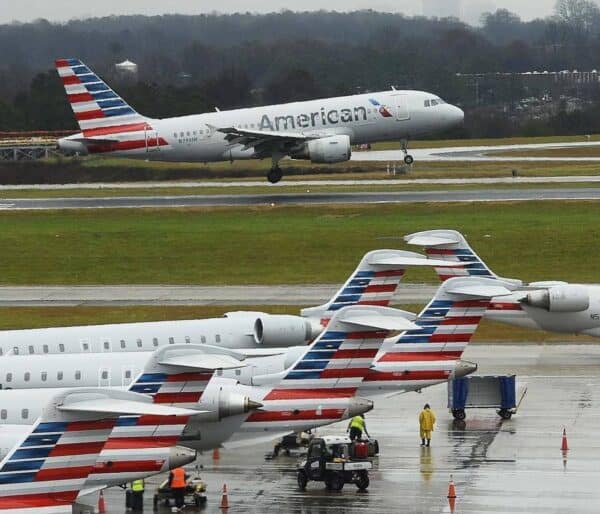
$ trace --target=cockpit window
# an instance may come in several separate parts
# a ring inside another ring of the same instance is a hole
[[[424,106],[426,107],[430,107],[430,100],[425,100],[424,102]]]
[[[438,105],[438,101],[436,99],[432,99],[431,102],[431,106],[435,106]]]

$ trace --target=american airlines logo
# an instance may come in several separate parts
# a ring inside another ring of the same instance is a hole
[[[327,110],[323,108],[316,112],[305,113],[297,115],[288,115],[271,117],[266,114],[262,116],[259,127],[260,130],[268,130],[275,131],[308,128],[319,126],[327,126],[342,123],[347,123],[363,121],[368,121],[367,108],[360,105],[359,107]]]

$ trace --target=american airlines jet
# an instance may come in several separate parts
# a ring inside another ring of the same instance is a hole
[[[463,122],[464,114],[460,108],[446,103],[436,95],[427,92],[396,90],[268,106],[207,113],[161,119],[151,119],[135,111],[88,67],[78,59],[57,59],[55,64],[82,132],[59,140],[59,148],[67,153],[88,154],[106,154],[157,161],[184,162],[208,162],[271,158],[272,165],[266,177],[272,183],[280,182],[283,174],[278,162],[285,157],[309,160],[314,163],[335,163],[350,160],[352,145],[388,141],[401,141],[406,164],[412,164],[413,158],[407,151],[407,140],[456,127]]]

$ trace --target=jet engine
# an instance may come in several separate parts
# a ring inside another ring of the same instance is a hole
[[[534,291],[527,294],[523,302],[530,306],[544,309],[550,312],[579,312],[587,310],[590,304],[590,300],[588,290],[584,286],[576,285],[559,285],[543,290]]]
[[[301,345],[305,344],[321,332],[322,327],[312,322],[308,319],[290,315],[274,315],[264,314],[257,317],[254,326],[254,330],[253,334],[256,344],[272,347],[283,347]]]
[[[291,157],[295,159],[308,159],[314,163],[331,163],[344,162],[349,160],[351,156],[351,148],[350,137],[346,135],[337,135],[310,140],[303,144],[299,151],[291,153]]]
[[[196,406],[201,409],[205,409],[210,412],[205,412],[196,417],[198,421],[218,421],[227,417],[247,413],[262,406],[262,404],[252,401],[249,397],[237,392],[237,384],[235,380],[230,379],[213,377],[202,394],[200,401]]]

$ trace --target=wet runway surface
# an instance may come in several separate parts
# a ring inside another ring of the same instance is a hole
[[[222,484],[228,483],[230,513],[285,512],[303,514],[325,514],[337,512],[408,513],[450,513],[447,496],[449,478],[453,475],[457,490],[456,513],[596,513],[600,511],[600,432],[600,403],[600,345],[470,345],[464,357],[480,364],[479,374],[516,373],[520,384],[527,384],[528,391],[519,411],[510,421],[502,421],[493,410],[468,410],[465,423],[455,423],[446,409],[446,385],[440,385],[414,393],[376,400],[376,409],[367,415],[368,430],[380,441],[381,455],[376,460],[369,491],[361,495],[353,485],[347,484],[341,493],[330,493],[319,483],[310,483],[306,492],[297,490],[294,470],[296,459],[286,456],[267,462],[263,456],[272,446],[263,444],[239,450],[222,450],[220,460],[214,463],[209,454],[198,459],[204,466],[201,475],[208,485],[208,503],[204,509],[187,508],[185,512],[218,513]],[[430,450],[419,447],[417,415],[425,402],[430,403],[437,414],[438,422]],[[106,495],[109,514],[123,513],[123,491],[112,489]],[[153,477],[147,485],[147,512],[152,512],[151,491],[159,480]],[[560,449],[563,426],[567,431],[570,449],[564,456]],[[345,424],[320,430],[319,434],[344,432]]]
[[[30,210],[104,208],[157,208],[239,206],[264,206],[352,204],[401,203],[436,202],[528,201],[543,200],[593,200],[600,199],[600,188],[553,188],[509,189],[486,189],[410,192],[342,193],[319,193],[256,195],[210,195],[176,196],[118,197],[90,198],[5,199],[0,203],[1,210]]]

